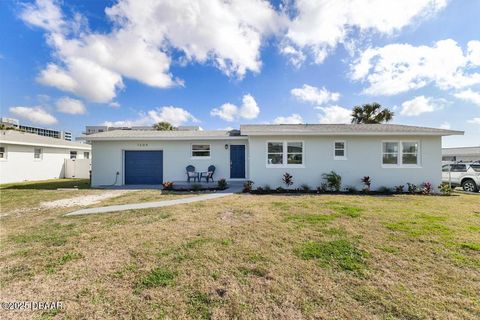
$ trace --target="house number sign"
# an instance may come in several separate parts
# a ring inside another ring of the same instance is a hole
[[[140,143],[136,145],[139,147],[147,147],[148,145],[148,143]]]

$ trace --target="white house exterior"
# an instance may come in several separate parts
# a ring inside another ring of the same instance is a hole
[[[6,183],[41,180],[59,178],[65,178],[65,164],[67,159],[80,159],[91,158],[91,145],[76,143],[64,140],[11,130],[2,130],[0,133],[0,183]],[[81,175],[84,177],[85,173]]]
[[[92,186],[159,183],[163,181],[186,181],[186,166],[193,165],[197,171],[206,171],[209,165],[216,165],[215,179],[224,178],[228,180],[253,180],[256,186],[268,185],[275,188],[282,185],[281,176],[286,172],[293,174],[294,188],[306,183],[313,188],[322,184],[322,174],[333,170],[342,176],[342,185],[360,187],[362,176],[371,176],[374,188],[382,186],[391,187],[408,182],[418,184],[428,181],[435,185],[441,183],[441,137],[448,135],[464,134],[460,131],[387,124],[333,125],[309,124],[305,125],[242,125],[239,131],[114,131],[89,135],[94,155],[92,165]],[[150,174],[156,178],[150,179]]]

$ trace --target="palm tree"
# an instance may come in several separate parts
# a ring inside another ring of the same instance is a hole
[[[381,111],[382,106],[376,102],[369,104],[365,104],[361,106],[355,106],[352,113],[352,117],[351,124],[376,124],[384,122],[388,122],[393,119],[394,113],[386,108],[384,108]]]
[[[168,122],[164,121],[156,123],[154,126],[153,126],[155,130],[162,131],[170,131],[174,130],[174,127]]]

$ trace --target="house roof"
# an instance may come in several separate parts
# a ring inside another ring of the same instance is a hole
[[[459,135],[463,135],[464,131],[449,130],[425,127],[390,124],[282,124],[278,125],[274,124],[266,124],[262,125],[241,125],[240,128],[242,135],[252,136],[281,135],[379,135],[392,136],[399,135],[429,135],[436,136]]]
[[[446,148],[442,148],[442,155],[463,156],[480,156],[480,146],[475,146],[477,147],[464,147]]]
[[[178,130],[166,131],[160,131],[152,130],[148,131],[144,130],[112,130],[114,131],[109,131],[92,134],[85,137],[88,141],[117,140],[202,140],[239,139],[247,139],[241,136],[238,130],[216,130],[206,131],[200,130],[182,131]]]
[[[0,130],[0,143],[9,144],[24,145],[39,146],[57,148],[65,148],[87,150],[91,149],[90,145],[72,142],[66,140],[49,137],[42,136],[30,133],[23,132],[15,130]]]

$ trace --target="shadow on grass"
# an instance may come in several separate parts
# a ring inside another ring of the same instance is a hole
[[[55,190],[59,188],[67,188],[90,189],[90,184],[89,179],[51,179],[53,180],[33,181],[16,183],[4,184],[0,184],[0,189],[12,189],[25,190],[29,189],[34,190]]]

